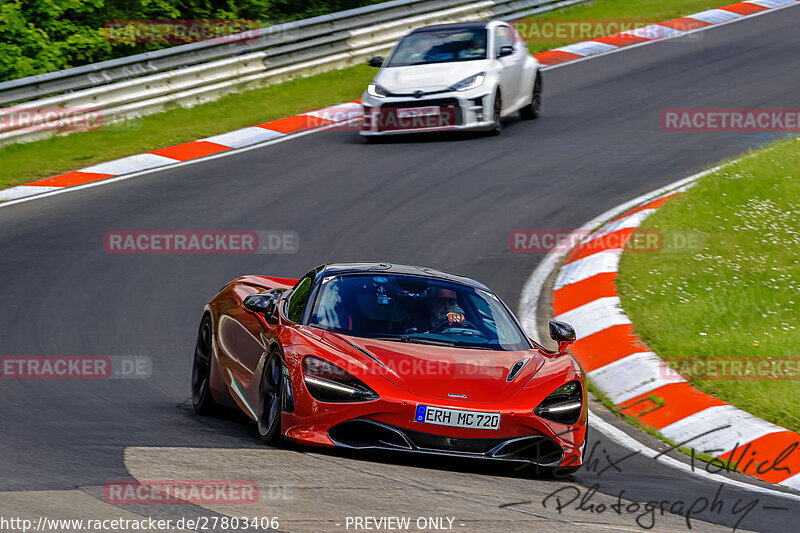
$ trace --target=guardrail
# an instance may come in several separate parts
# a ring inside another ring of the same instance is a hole
[[[71,118],[101,114],[103,123],[108,124],[160,111],[169,104],[189,106],[214,100],[228,93],[354,65],[369,57],[388,51],[401,36],[412,28],[426,24],[493,19],[510,20],[588,1],[583,0],[487,0],[466,3],[462,0],[393,0],[388,2],[269,27],[228,37],[177,46],[143,54],[0,83],[0,113],[12,111],[16,114],[51,108],[69,108],[76,111]],[[25,122],[16,121],[0,131],[0,145],[37,140],[55,134],[41,116]]]

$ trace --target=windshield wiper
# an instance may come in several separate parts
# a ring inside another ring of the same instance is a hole
[[[495,351],[500,351],[496,349],[489,346],[472,344],[468,343],[461,343],[453,345],[457,347],[480,350]]]
[[[444,346],[454,347],[455,343],[448,341],[433,339],[414,337],[407,335],[403,335],[399,338],[404,342],[409,343],[426,344]]]
[[[439,60],[421,61],[408,64],[408,65],[405,66],[412,66],[430,64],[435,64],[448,62],[455,61],[454,59],[441,59]]]
[[[457,345],[453,342],[443,340],[415,337],[408,335],[397,335],[395,336],[379,336],[369,337],[370,339],[377,340],[411,343],[422,344],[426,344],[442,346],[454,347]]]

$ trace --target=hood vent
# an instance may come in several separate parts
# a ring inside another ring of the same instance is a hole
[[[507,377],[507,381],[512,381],[519,373],[524,367],[530,359],[526,359],[515,362],[511,368]]]

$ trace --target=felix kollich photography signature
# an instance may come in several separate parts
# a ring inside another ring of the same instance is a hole
[[[613,496],[606,494],[614,500],[607,503],[598,502],[595,497],[602,486],[597,482],[586,488],[574,485],[563,486],[546,495],[541,502],[543,508],[556,510],[560,514],[567,509],[599,515],[606,514],[626,515],[631,517],[638,526],[645,530],[653,529],[656,525],[658,517],[670,513],[684,518],[688,529],[692,529],[692,519],[714,522],[714,516],[721,517],[727,515],[736,520],[731,530],[736,531],[747,516],[755,509],[773,512],[788,512],[789,507],[766,505],[757,498],[730,497],[725,493],[724,483],[720,483],[713,494],[693,498],[638,501],[635,494],[626,495],[626,489],[619,490]],[[751,473],[750,467],[754,462],[752,457],[748,457],[749,446],[745,446],[737,456],[738,444],[724,461],[718,458],[696,465],[695,448],[691,449],[691,470],[702,468],[713,475],[722,471]],[[583,465],[583,472],[590,472],[600,477],[607,472],[622,472],[621,463],[640,454],[638,450],[615,458],[604,448],[600,449],[600,442],[595,440]],[[763,474],[771,471],[792,472],[784,463],[796,450],[800,444],[796,442],[789,445],[772,459],[758,462],[755,466],[756,473]],[[655,456],[654,460],[667,453],[717,431],[727,429],[731,425],[724,425],[693,437],[666,449]],[[530,504],[530,500],[500,504],[501,508]],[[702,450],[703,453],[714,453],[722,450]],[[750,460],[741,465],[746,458]]]

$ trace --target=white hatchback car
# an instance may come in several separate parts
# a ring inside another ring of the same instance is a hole
[[[523,119],[536,119],[541,105],[542,82],[538,62],[508,24],[500,21],[486,21],[433,25],[415,29],[404,36],[394,48],[388,58],[373,57],[368,64],[381,68],[362,97],[364,116],[360,133],[368,139],[377,136],[426,131],[479,129],[498,135],[502,130],[503,118],[518,110]]]

